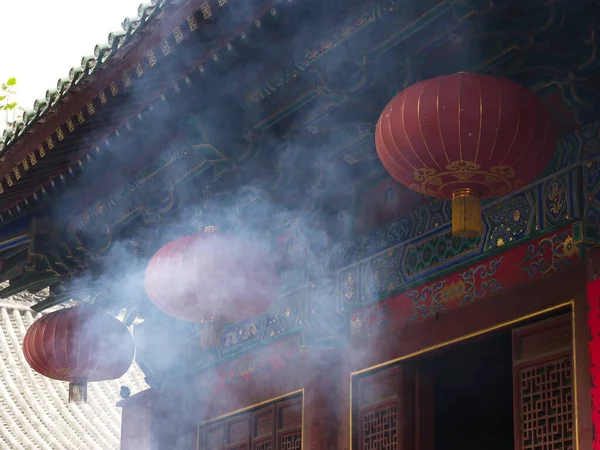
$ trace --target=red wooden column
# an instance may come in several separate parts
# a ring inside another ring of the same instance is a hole
[[[598,248],[589,249],[588,260],[588,280],[587,289],[588,311],[589,345],[590,370],[591,386],[592,416],[592,421],[594,430],[593,435],[593,450],[600,450],[600,249]]]
[[[152,443],[151,426],[153,391],[149,389],[132,396],[117,403],[122,409],[121,446],[121,450],[152,450],[155,448]]]
[[[350,376],[349,367],[342,349],[312,349],[308,350],[307,361],[308,367],[307,378],[304,388],[304,408],[303,413],[304,425],[303,441],[305,450],[346,450],[349,446],[349,422]]]

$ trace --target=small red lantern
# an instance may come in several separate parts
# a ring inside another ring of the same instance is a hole
[[[274,263],[268,250],[251,241],[233,236],[220,233],[216,227],[206,227],[203,233],[179,238],[167,244],[157,251],[148,264],[145,277],[146,291],[151,301],[163,312],[177,319],[206,324],[203,344],[210,348],[214,347],[220,331],[220,323],[236,323],[256,317],[265,311],[276,299],[279,289],[279,279],[276,274]]]
[[[82,403],[87,402],[87,383],[115,379],[125,374],[133,361],[135,349],[133,338],[124,324],[108,314],[96,312],[86,304],[53,312],[43,316],[34,322],[28,329],[24,339],[23,348],[25,359],[34,370],[42,375],[57,380],[69,382],[69,402]]]
[[[379,157],[387,171],[398,181],[413,190],[429,196],[452,200],[452,233],[460,237],[475,237],[482,234],[481,199],[506,195],[534,181],[543,171],[553,158],[558,134],[542,101],[525,87],[508,80],[485,75],[460,73],[426,80],[409,87],[396,96],[385,108],[381,115],[376,128],[376,146]]]

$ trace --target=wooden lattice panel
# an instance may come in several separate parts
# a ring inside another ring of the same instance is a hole
[[[279,445],[278,450],[300,450],[302,443],[301,433],[296,433],[283,435],[279,437]]]
[[[572,365],[570,356],[559,360],[551,361],[519,370],[518,377],[518,382],[520,386],[521,450],[569,450],[574,448],[573,431]]]
[[[389,405],[377,408],[361,415],[360,421],[362,429],[360,446],[361,450],[399,450],[398,431],[398,409],[396,405]]]
[[[280,405],[277,405],[278,415],[278,430],[286,430],[292,428],[296,428],[301,427],[302,421],[302,408],[301,404],[295,403],[284,403]]]
[[[401,412],[403,372],[400,365],[370,374],[358,380],[358,394],[357,398],[358,416],[358,450],[400,450],[400,420]]]
[[[270,440],[262,442],[257,442],[253,443],[253,450],[274,450],[273,447],[273,442],[270,438]]]
[[[294,450],[301,448],[302,436],[302,397],[283,400],[250,412],[234,415],[228,418],[202,426],[199,431],[199,450]]]
[[[227,442],[228,445],[233,444],[248,443],[249,439],[249,421],[250,417],[246,415],[237,417],[233,420],[227,422],[226,430]]]
[[[572,361],[572,329],[570,314],[514,330],[513,335],[513,351],[515,402],[515,442],[517,450],[571,450],[575,448],[574,429],[574,407]]]
[[[359,396],[360,408],[364,408],[370,405],[378,404],[397,399],[399,392],[399,371],[394,369],[389,369],[367,377],[359,381]]]
[[[552,355],[564,351],[569,353],[572,339],[572,328],[570,323],[562,323],[555,327],[543,329],[538,332],[523,334],[517,342],[515,353],[518,361],[526,361],[532,359],[538,359],[548,353]]]
[[[253,439],[261,438],[269,436],[270,437],[272,436],[275,428],[275,421],[273,407],[269,407],[267,408],[255,413],[254,416]]]

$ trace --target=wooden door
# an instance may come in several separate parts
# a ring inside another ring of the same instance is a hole
[[[198,450],[300,450],[302,445],[302,396],[297,396],[267,405],[259,409],[245,413],[238,414],[200,427],[199,434]]]
[[[357,412],[355,422],[357,429],[355,436],[355,447],[359,450],[433,450],[433,382],[427,371],[423,369],[416,370],[409,366],[398,365],[360,377],[355,384],[357,396],[355,404]]]
[[[515,450],[571,450],[575,448],[573,386],[573,334],[571,314],[513,330],[513,361],[515,420]]]

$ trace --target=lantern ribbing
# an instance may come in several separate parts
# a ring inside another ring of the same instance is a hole
[[[69,402],[78,403],[85,403],[87,399],[87,383],[115,379],[126,373],[133,361],[135,349],[133,339],[126,326],[115,318],[107,314],[94,311],[86,304],[49,313],[39,318],[28,329],[23,342],[23,350],[26,361],[35,371],[49,378],[69,382]]]
[[[269,249],[251,240],[221,233],[217,227],[205,227],[204,232],[194,235],[181,237],[161,247],[151,259],[147,267],[145,277],[146,291],[150,300],[164,313],[178,319],[202,324],[201,331],[201,340],[203,347],[210,349],[218,346],[223,324],[240,322],[254,318],[265,312],[276,299],[279,289],[279,278],[276,273],[274,262]]]
[[[484,75],[461,73],[422,81],[403,90],[385,106],[377,124],[375,141],[378,155],[383,165],[393,178],[413,190],[433,197],[452,200],[453,235],[460,237],[473,237],[482,235],[481,200],[506,195],[534,181],[543,171],[553,158],[557,137],[556,128],[552,124],[550,116],[541,100],[525,87],[505,79]]]

